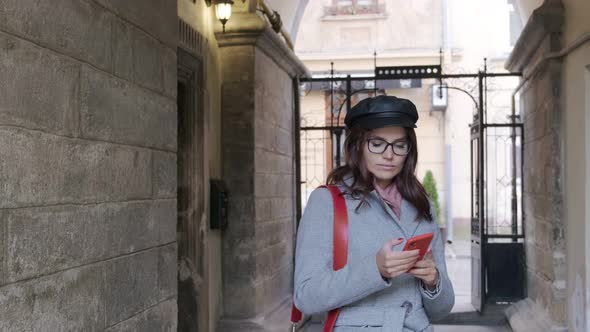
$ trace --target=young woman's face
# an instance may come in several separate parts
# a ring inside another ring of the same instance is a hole
[[[384,127],[375,129],[370,132],[367,140],[364,145],[363,156],[367,169],[373,174],[378,185],[382,187],[389,185],[395,176],[400,173],[404,165],[410,146],[404,127]]]

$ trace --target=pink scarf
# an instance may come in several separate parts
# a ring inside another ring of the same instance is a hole
[[[391,208],[398,218],[400,218],[401,209],[402,195],[398,190],[396,185],[392,182],[390,185],[383,189],[374,181],[374,187],[381,197]]]

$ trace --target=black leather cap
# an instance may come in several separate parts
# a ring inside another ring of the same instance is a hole
[[[387,96],[382,95],[374,97],[368,98],[362,100],[358,103],[346,114],[345,121],[346,126],[350,128],[355,126],[359,126],[368,129],[373,129],[390,126],[399,126],[403,127],[416,128],[416,123],[418,119],[418,113],[415,105],[409,99],[398,98],[394,96]]]

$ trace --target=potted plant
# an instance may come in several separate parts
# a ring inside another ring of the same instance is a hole
[[[427,171],[422,182],[423,187],[424,187],[427,194],[431,200],[434,207],[435,212],[435,216],[440,229],[443,243],[447,242],[446,241],[446,228],[444,224],[441,219],[440,211],[440,207],[436,185],[436,181],[433,175],[432,171],[428,170]]]

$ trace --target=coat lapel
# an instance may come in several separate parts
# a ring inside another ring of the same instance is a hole
[[[405,238],[406,237],[408,236],[406,229],[402,226],[402,222],[395,214],[385,201],[380,197],[379,193],[375,190],[373,190],[370,194],[375,201],[384,209],[391,218],[393,223],[397,226]]]
[[[417,213],[416,209],[408,200],[402,199],[400,216],[401,218],[401,226],[406,234],[406,235],[411,237],[414,236],[420,223],[416,221]]]

